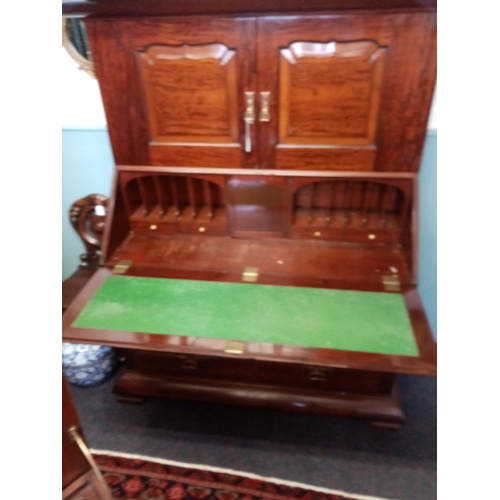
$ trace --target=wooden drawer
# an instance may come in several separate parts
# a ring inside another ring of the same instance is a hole
[[[176,378],[197,380],[201,385],[203,381],[228,380],[237,383],[261,385],[278,385],[284,387],[341,392],[345,391],[363,394],[388,394],[392,387],[393,375],[387,373],[300,364],[301,363],[284,363],[237,358],[160,353],[134,350],[123,351],[127,370]]]

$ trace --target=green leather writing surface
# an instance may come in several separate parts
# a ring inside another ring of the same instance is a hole
[[[110,276],[73,323],[72,327],[178,335],[325,348],[396,355],[417,356],[418,351],[403,298],[400,294],[266,285],[120,276]]]

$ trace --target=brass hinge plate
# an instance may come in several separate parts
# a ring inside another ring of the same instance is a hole
[[[133,262],[130,260],[120,260],[115,265],[113,269],[113,273],[116,274],[125,274],[127,271],[131,266]]]
[[[244,351],[245,346],[245,342],[241,341],[228,341],[224,350],[226,353],[237,354],[242,354]]]
[[[382,276],[382,281],[384,288],[385,291],[390,292],[400,292],[401,290],[401,285],[400,281],[399,276],[395,275],[386,275]]]
[[[248,267],[246,268],[245,268],[242,274],[242,281],[247,282],[255,282],[258,280],[259,274],[259,269],[257,268],[252,267]]]

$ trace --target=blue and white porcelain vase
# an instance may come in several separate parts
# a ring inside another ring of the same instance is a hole
[[[117,354],[115,349],[107,346],[89,345],[66,343],[62,343],[62,358],[63,372],[67,380],[72,384],[81,387],[91,387],[99,385],[109,379],[113,374],[118,364]]]

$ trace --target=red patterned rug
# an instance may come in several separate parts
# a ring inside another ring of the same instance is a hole
[[[112,493],[113,498],[132,499],[195,500],[281,500],[290,499],[313,500],[358,500],[369,499],[382,500],[371,497],[318,488],[307,485],[278,480],[235,471],[168,461],[147,457],[119,454],[111,452],[94,450],[92,454]]]

